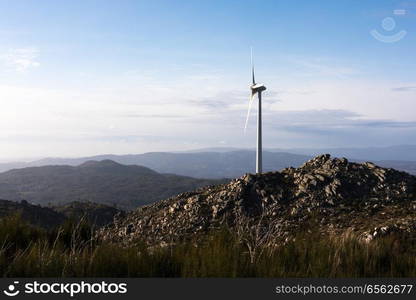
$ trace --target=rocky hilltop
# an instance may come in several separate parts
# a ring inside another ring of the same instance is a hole
[[[124,217],[116,218],[112,224],[99,233],[103,239],[126,243],[143,240],[152,245],[162,245],[197,236],[205,232],[224,226],[237,230],[250,230],[260,224],[273,232],[274,237],[283,241],[291,238],[302,228],[309,230],[317,230],[325,234],[339,234],[351,231],[368,241],[376,237],[398,231],[416,236],[416,177],[403,172],[379,167],[369,162],[361,164],[349,162],[346,158],[332,158],[328,155],[322,155],[308,161],[299,168],[286,168],[279,172],[270,172],[256,175],[248,174],[227,184],[206,187],[190,192],[183,193],[175,197],[142,207],[128,214]]]

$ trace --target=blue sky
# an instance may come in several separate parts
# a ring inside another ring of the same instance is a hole
[[[381,146],[414,143],[416,136],[416,60],[416,1],[166,1],[0,1],[0,135],[0,160],[49,156],[75,156],[105,153],[135,153],[224,146],[253,147],[255,142],[255,110],[247,134],[243,133],[250,76],[250,46],[254,47],[257,78],[269,88],[264,96],[265,147],[308,147]],[[388,43],[370,34],[375,30],[383,37],[401,37],[397,41]]]

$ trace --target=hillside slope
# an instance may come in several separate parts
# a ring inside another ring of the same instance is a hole
[[[67,166],[55,166],[35,167],[13,170],[0,174],[0,198],[18,201],[24,199],[32,203],[46,205],[57,205],[75,201],[100,203],[128,210],[190,190],[207,185],[223,182],[225,180],[206,180],[168,174],[161,174],[147,168],[139,166],[130,166],[122,165],[110,160],[98,161],[89,161],[77,167]]]
[[[66,219],[64,215],[50,208],[42,207],[35,205],[30,204],[25,201],[19,202],[4,200],[0,200],[0,219],[7,216],[20,215],[24,220],[33,225],[36,225],[45,228],[51,228],[59,225],[63,223]]]
[[[123,218],[119,218],[110,226],[101,232],[101,236],[105,239],[126,243],[143,239],[150,244],[166,244],[195,236],[213,229],[226,225],[237,230],[250,230],[261,227],[273,232],[274,237],[284,241],[294,236],[299,229],[310,226],[324,234],[355,232],[365,240],[370,240],[374,237],[394,231],[399,231],[416,236],[416,177],[403,172],[379,167],[371,163],[358,164],[349,162],[345,159],[331,159],[329,155],[321,155],[307,162],[299,168],[288,168],[278,172],[272,172],[255,175],[249,174],[225,184],[204,188],[140,208]]]
[[[123,216],[124,212],[116,208],[100,204],[87,202],[72,202],[60,206],[48,207],[43,207],[39,205],[33,205],[24,200],[20,202],[5,200],[0,200],[0,219],[10,216],[19,216],[24,220],[30,224],[44,228],[53,228],[62,224],[67,220],[78,222],[82,220],[86,221],[90,224],[98,227],[106,225],[112,222],[115,216]]]
[[[106,225],[112,222],[115,216],[124,216],[124,211],[117,209],[117,208],[101,204],[90,202],[83,202],[75,201],[69,203],[51,207],[55,211],[62,214],[68,219],[77,221],[82,219],[86,221],[99,227]]]

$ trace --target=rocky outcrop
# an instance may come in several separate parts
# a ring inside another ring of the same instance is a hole
[[[142,240],[151,245],[163,245],[196,236],[207,231],[224,226],[235,228],[242,218],[256,220],[260,216],[280,229],[274,231],[277,239],[288,240],[297,233],[301,227],[311,226],[325,234],[337,234],[348,230],[360,234],[366,241],[395,229],[416,235],[416,177],[403,172],[379,167],[371,163],[358,164],[349,162],[344,158],[332,158],[328,155],[321,155],[307,162],[298,168],[286,168],[279,172],[272,172],[254,175],[248,174],[227,184],[206,187],[192,192],[183,193],[175,197],[140,208],[124,217],[116,218],[111,225],[101,230],[99,234],[103,239],[126,243]]]

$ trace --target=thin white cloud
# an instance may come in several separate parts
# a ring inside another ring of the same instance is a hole
[[[40,62],[38,61],[39,51],[35,48],[30,48],[21,48],[11,49],[4,53],[0,55],[0,60],[5,66],[13,69],[18,72],[24,72],[32,68],[40,67]]]
[[[0,157],[77,156],[91,155],[99,153],[137,153],[151,151],[171,151],[224,145],[219,141],[227,141],[227,145],[238,147],[252,147],[255,142],[255,106],[246,135],[243,130],[247,110],[248,90],[245,78],[230,78],[225,75],[208,79],[197,76],[173,76],[165,81],[143,75],[137,74],[105,78],[98,84],[91,84],[88,88],[42,87],[0,85],[0,98],[2,105],[0,112]],[[416,132],[416,120],[414,116],[415,101],[412,93],[399,93],[393,90],[389,81],[349,80],[316,80],[300,81],[296,80],[266,81],[268,89],[264,94],[264,105],[265,147],[343,146],[352,144],[356,146],[398,144],[414,139]],[[396,87],[412,87],[413,83],[396,82]]]
[[[402,86],[398,87],[395,87],[391,89],[392,91],[399,92],[403,92],[416,91],[416,86]]]
[[[293,57],[289,57],[288,60],[292,62],[296,66],[302,69],[302,75],[307,76],[311,76],[344,78],[353,76],[362,72],[359,69],[350,65],[352,64],[347,64],[337,61],[331,59],[323,58],[315,58]]]

